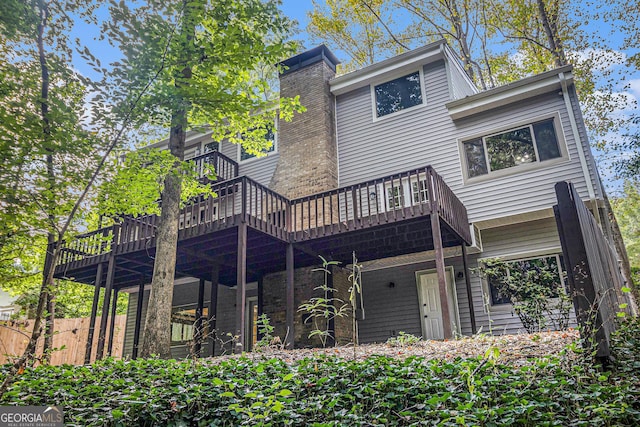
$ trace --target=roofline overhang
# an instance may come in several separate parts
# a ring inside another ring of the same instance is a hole
[[[422,65],[434,62],[445,58],[446,53],[445,49],[446,43],[444,40],[440,40],[382,61],[358,70],[337,77],[329,81],[331,92],[335,95],[339,95],[361,87],[367,86],[374,82],[384,79],[388,75],[398,73],[405,69],[409,71],[413,70],[417,65]]]
[[[452,101],[446,104],[450,117],[455,120],[467,117],[489,110],[514,103],[550,92],[562,90],[562,80],[561,75],[564,75],[564,79],[569,83],[573,83],[572,65],[568,65],[533,76],[516,81],[512,83],[485,91],[457,100]]]

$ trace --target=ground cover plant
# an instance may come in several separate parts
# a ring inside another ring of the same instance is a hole
[[[26,370],[0,401],[0,405],[42,405],[55,404],[64,407],[66,424],[88,426],[182,425],[215,426],[247,425],[374,426],[436,425],[447,426],[471,425],[490,426],[522,425],[529,426],[574,425],[640,425],[640,377],[633,358],[632,365],[622,362],[635,340],[619,340],[623,345],[618,367],[623,369],[604,372],[585,362],[577,342],[558,354],[526,359],[526,363],[509,363],[500,354],[500,339],[478,339],[470,343],[485,347],[486,351],[478,357],[433,359],[411,356],[405,358],[388,355],[375,355],[356,360],[329,355],[327,350],[300,360],[253,355],[246,357],[181,361],[146,359],[131,361],[106,360],[88,366],[45,366]],[[637,326],[626,328],[635,334],[640,330]]]

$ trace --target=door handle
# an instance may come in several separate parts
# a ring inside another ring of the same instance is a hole
[[[424,315],[424,318],[428,318],[428,315]]]

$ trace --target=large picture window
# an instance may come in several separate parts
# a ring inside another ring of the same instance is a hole
[[[486,175],[494,172],[519,166],[558,158],[562,156],[552,118],[502,132],[462,142],[466,159],[467,175],[470,178]]]
[[[376,115],[378,118],[384,116],[409,108],[422,104],[423,100],[420,72],[415,72],[375,86],[374,90],[376,109]]]

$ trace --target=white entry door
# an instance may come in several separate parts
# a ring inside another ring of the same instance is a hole
[[[424,339],[444,339],[441,304],[440,301],[438,279],[436,273],[428,273],[419,275],[420,297],[422,323]]]

